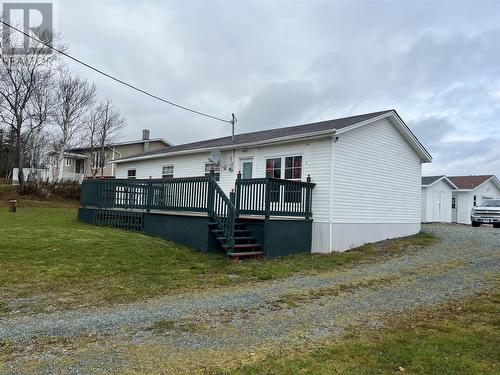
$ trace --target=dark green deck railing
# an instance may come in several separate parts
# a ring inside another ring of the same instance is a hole
[[[98,224],[111,225],[116,222],[120,222],[126,227],[133,227],[137,225],[137,218],[124,218],[118,214],[114,215],[108,211],[116,209],[149,211],[153,210],[170,211],[184,211],[206,213],[212,218],[222,232],[230,252],[234,243],[234,233],[235,219],[240,214],[263,215],[267,218],[274,216],[312,217],[312,190],[316,184],[311,183],[309,176],[306,182],[268,178],[244,179],[238,174],[234,191],[229,198],[220,187],[212,175],[200,177],[161,179],[95,179],[83,181],[81,189],[81,206],[95,206],[99,211],[95,217],[100,218]]]
[[[213,175],[208,176],[184,178],[160,179],[96,179],[83,181],[81,191],[81,206],[93,206],[99,209],[99,213],[95,216],[98,220],[98,224],[114,223],[111,219],[112,215],[105,212],[113,209],[140,210],[184,211],[206,213],[211,217],[223,234],[230,249],[234,244],[234,227],[235,209],[234,205],[216,182]],[[122,221],[129,219],[123,217]]]
[[[312,215],[312,190],[315,186],[308,175],[307,182],[269,178],[242,179],[238,173],[235,189],[236,196],[235,203],[237,214],[263,215],[267,218],[271,216],[295,216],[304,217],[308,220]]]

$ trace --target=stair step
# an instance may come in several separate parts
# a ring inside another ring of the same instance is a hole
[[[227,255],[232,258],[236,258],[237,259],[241,257],[260,257],[264,255],[264,252],[260,251],[255,251],[251,252],[244,252],[228,253]]]
[[[235,242],[236,241],[241,240],[254,240],[257,238],[253,237],[247,236],[249,237],[244,236],[246,237],[234,237]],[[217,240],[222,241],[227,239],[227,238],[223,236],[224,237],[216,237]]]
[[[250,231],[245,229],[237,229],[239,230],[234,230],[234,233],[237,234],[250,233]],[[218,233],[222,233],[222,230],[216,229],[217,230],[212,230],[212,232],[218,234]]]
[[[232,248],[235,249],[253,249],[262,247],[262,245],[258,244],[235,244]],[[223,248],[228,249],[230,249],[231,247],[231,246],[227,245],[223,245]]]

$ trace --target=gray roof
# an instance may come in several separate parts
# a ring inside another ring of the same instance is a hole
[[[287,127],[278,128],[250,133],[236,134],[234,138],[234,144],[231,140],[231,136],[206,140],[190,143],[173,146],[165,149],[152,151],[128,156],[121,159],[128,159],[141,156],[160,155],[183,151],[188,151],[200,149],[215,148],[226,146],[244,144],[255,142],[270,140],[283,137],[291,136],[335,129],[338,130],[379,116],[391,112],[395,112],[395,110],[386,110],[377,112],[319,122]],[[120,159],[114,160],[119,161]]]
[[[426,176],[422,177],[421,182],[422,185],[429,185],[446,176],[444,175],[440,175],[438,176]]]

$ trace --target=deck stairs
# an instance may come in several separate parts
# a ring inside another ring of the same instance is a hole
[[[238,260],[244,258],[261,258],[264,254],[262,244],[256,243],[256,238],[252,236],[251,231],[247,229],[246,224],[237,219],[235,220],[234,237],[234,246],[229,245],[227,239],[224,235],[222,230],[220,230],[214,222],[209,224],[211,231],[215,236],[221,247],[229,257]]]

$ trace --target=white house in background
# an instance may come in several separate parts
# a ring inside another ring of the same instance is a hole
[[[117,178],[165,178],[198,176],[208,174],[212,164],[209,160],[210,151],[219,150],[223,159],[216,167],[216,176],[221,187],[228,194],[234,187],[238,171],[242,171],[244,178],[272,177],[305,181],[309,174],[316,185],[312,195],[312,252],[343,251],[370,242],[414,234],[421,230],[421,164],[431,162],[431,157],[400,117],[395,110],[383,111],[316,123],[236,135],[234,141],[227,137],[174,146],[161,150],[144,153],[115,160]]]
[[[104,167],[102,171],[100,167],[102,154],[97,148],[91,149],[87,147],[74,148],[65,150],[63,162],[59,166],[56,153],[51,153],[50,158],[48,175],[50,182],[54,179],[56,174],[54,170],[58,169],[60,179],[65,180],[71,180],[81,182],[84,178],[99,177],[111,177],[115,176],[114,165],[109,161],[143,152],[161,150],[171,146],[173,144],[162,138],[150,138],[150,132],[147,128],[142,131],[142,139],[122,142],[118,142],[110,143],[105,146],[104,159]]]
[[[452,222],[452,192],[457,188],[452,181],[442,174],[441,176],[430,176],[422,177],[422,183],[421,187],[422,193],[422,199],[421,203],[422,213],[421,211],[422,222]]]
[[[452,222],[466,224],[470,224],[470,214],[472,207],[481,205],[486,199],[500,198],[500,182],[496,176],[492,175],[472,175],[470,176],[448,176],[448,179],[458,188],[452,192],[452,201],[451,205],[452,209]]]

